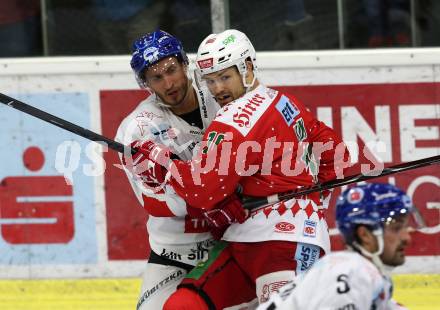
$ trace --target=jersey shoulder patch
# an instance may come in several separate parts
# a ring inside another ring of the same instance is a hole
[[[300,110],[299,109],[289,98],[284,95],[282,95],[280,99],[276,104],[276,108],[281,115],[289,127],[294,121],[295,117],[296,117],[300,114]]]

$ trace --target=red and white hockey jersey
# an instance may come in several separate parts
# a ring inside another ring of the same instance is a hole
[[[258,310],[274,309],[281,310],[303,309],[314,310],[334,310],[338,309],[357,310],[402,310],[407,309],[392,300],[392,281],[390,277],[383,275],[375,265],[358,253],[351,251],[341,251],[324,256],[306,273],[297,278],[296,285],[288,284],[281,288],[279,294],[273,294],[267,302],[259,306]]]
[[[213,243],[211,235],[208,231],[208,227],[205,221],[191,218],[187,215],[186,202],[174,192],[173,188],[169,186],[156,193],[149,189],[145,188],[140,180],[131,174],[125,167],[120,166],[125,170],[136,197],[149,214],[147,225],[150,247],[156,253],[194,266],[202,257],[206,258],[207,251]],[[209,93],[198,89],[193,85],[196,90],[199,107],[204,127],[203,131],[195,126],[190,125],[186,121],[172,113],[168,108],[159,105],[155,95],[150,96],[139,104],[122,122],[117,132],[115,140],[125,145],[129,145],[136,140],[151,140],[169,146],[174,154],[185,160],[190,160],[193,156],[193,150],[203,137],[204,131],[215,116],[219,106]]]
[[[186,200],[189,205],[199,208],[211,209],[219,202],[232,193],[240,186],[244,195],[263,197],[334,179],[336,175],[342,177],[343,167],[348,158],[348,150],[334,131],[318,120],[294,97],[260,85],[257,88],[223,107],[205,133],[199,156],[190,162],[174,161],[176,170],[172,173],[169,182],[177,193]],[[327,252],[329,248],[328,228],[324,218],[324,214],[329,198],[329,192],[323,198],[318,192],[299,199],[294,199],[261,209],[256,212],[242,224],[232,224],[225,233],[224,239],[229,241],[252,242],[271,240],[287,240],[318,245]]]

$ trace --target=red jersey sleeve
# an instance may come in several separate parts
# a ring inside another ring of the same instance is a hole
[[[185,199],[191,207],[210,209],[216,204],[224,199],[237,189],[241,177],[240,173],[241,169],[236,169],[236,161],[243,162],[247,159],[237,159],[237,150],[243,140],[241,134],[231,127],[223,123],[214,121],[209,127],[203,139],[200,149],[196,158],[191,161],[174,161],[177,169],[178,178],[172,177],[169,181],[178,195]]]
[[[302,115],[307,133],[307,142],[312,144],[312,148],[315,159],[319,162],[318,179],[320,183],[332,180],[336,178],[341,178],[346,172],[349,165],[349,154],[348,149],[338,134],[334,130],[315,118],[315,116],[296,98],[290,94],[284,94],[288,97],[300,107],[303,112]]]

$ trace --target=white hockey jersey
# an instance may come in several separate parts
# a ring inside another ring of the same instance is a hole
[[[321,259],[306,273],[298,277],[296,284],[288,284],[280,289],[279,294],[273,294],[267,302],[259,306],[258,310],[326,310],[383,310],[387,309],[400,310],[406,309],[391,299],[393,287],[391,279],[387,276],[383,275],[375,265],[357,252],[348,251],[335,252],[325,256]]]
[[[207,223],[203,220],[192,219],[187,214],[185,201],[176,194],[170,185],[156,193],[148,189],[123,166],[136,197],[149,214],[147,225],[150,247],[155,253],[187,264],[194,265],[199,261],[205,259],[208,251],[213,242]],[[155,95],[150,96],[139,104],[122,122],[117,132],[115,140],[125,145],[129,145],[136,140],[152,140],[170,147],[172,152],[184,160],[190,160],[193,155],[193,150],[203,137],[204,131],[215,116],[219,106],[208,91],[202,91],[193,85],[196,92],[204,129],[193,126],[174,114],[167,108],[160,105]]]

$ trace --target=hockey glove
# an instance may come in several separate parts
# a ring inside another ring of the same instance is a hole
[[[157,144],[150,140],[142,141],[137,141],[131,142],[131,147],[137,150],[138,152],[130,156],[123,156],[123,163],[126,168],[134,174],[139,176],[144,183],[150,186],[160,184],[164,182],[168,167],[170,163],[170,150],[165,145]]]
[[[242,223],[247,219],[249,214],[248,210],[243,208],[242,203],[236,192],[221,202],[211,210],[204,212],[204,215],[210,225],[211,231],[215,239],[220,239],[227,228],[232,224],[237,222]]]

